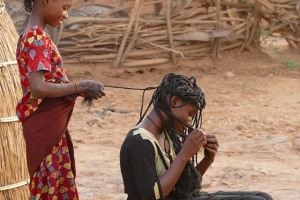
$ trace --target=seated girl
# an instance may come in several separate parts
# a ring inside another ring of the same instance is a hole
[[[182,75],[170,73],[163,78],[162,82],[156,89],[146,110],[135,127],[129,132],[122,145],[120,153],[120,161],[121,169],[125,190],[128,196],[127,200],[151,200],[162,199],[173,200],[182,199],[205,200],[226,200],[231,199],[238,200],[242,199],[253,200],[270,200],[273,198],[269,194],[262,192],[225,192],[207,193],[201,191],[201,187],[202,177],[214,160],[217,153],[219,144],[215,135],[207,134],[201,129],[202,117],[202,111],[205,107],[206,103],[204,94],[199,86],[197,85],[194,77],[188,78]],[[197,160],[197,153],[203,148],[205,153],[199,163]],[[152,105],[152,110],[148,111]]]

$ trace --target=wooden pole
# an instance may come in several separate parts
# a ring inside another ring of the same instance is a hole
[[[220,40],[219,38],[215,38],[213,44],[212,52],[213,58],[214,59],[218,58],[219,56],[219,52]],[[220,17],[221,19],[220,15],[221,9],[220,3],[220,0],[216,0],[216,21],[217,21],[215,29],[218,30],[220,29],[220,20],[221,22]]]
[[[169,41],[169,45],[171,49],[174,49],[174,45],[173,38],[172,30],[171,15],[171,0],[167,0],[166,5],[166,15],[167,29]],[[175,68],[176,64],[176,57],[173,51],[171,51],[170,54],[172,64]]]
[[[117,68],[121,59],[127,40],[133,25],[136,18],[139,10],[140,8],[140,0],[135,0],[135,2],[133,12],[128,25],[126,29],[120,45],[117,56],[112,65],[113,68]]]
[[[129,44],[126,49],[123,55],[122,54],[121,62],[120,60],[121,64],[122,64],[127,57],[129,53],[134,45],[138,37],[139,29],[139,22],[140,10],[140,6],[142,3],[142,1],[139,5],[139,9],[138,7],[136,17],[134,28],[134,32],[132,38],[129,43]]]
[[[248,40],[246,40],[245,48],[248,48],[251,43],[254,42],[255,47],[259,47],[260,45],[260,30],[261,12],[261,6],[262,4],[258,1],[256,1],[254,5],[254,12],[253,23],[251,25],[250,34]]]

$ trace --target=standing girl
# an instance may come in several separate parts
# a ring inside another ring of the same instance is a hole
[[[68,11],[72,5],[73,0],[24,0],[25,10],[31,13],[29,20],[23,33],[19,38],[16,56],[18,63],[23,93],[23,98],[19,101],[16,109],[17,115],[23,126],[23,132],[26,144],[27,161],[28,169],[30,176],[30,188],[31,200],[37,200],[41,199],[46,200],[78,200],[78,194],[75,182],[75,166],[72,141],[67,127],[71,116],[76,98],[79,95],[89,101],[100,98],[105,95],[104,89],[102,84],[96,81],[86,80],[75,83],[71,83],[68,79],[64,71],[62,59],[56,47],[49,36],[45,31],[46,24],[54,27],[59,26],[68,16]]]
[[[202,116],[202,111],[205,107],[206,103],[204,94],[201,89],[196,83],[195,77],[188,78],[182,75],[171,73],[166,75],[154,93],[148,107],[136,126],[129,132],[122,145],[120,153],[120,162],[125,191],[128,195],[128,200],[155,200],[159,199],[176,200],[259,200],[271,200],[271,196],[263,192],[225,192],[207,193],[201,191],[201,187],[202,177],[214,160],[219,146],[217,139],[213,134],[205,134],[201,128]],[[202,147],[204,150],[204,154],[198,163],[196,155]],[[153,107],[145,119],[144,117],[151,105]]]

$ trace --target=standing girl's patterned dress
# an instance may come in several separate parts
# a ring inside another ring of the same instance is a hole
[[[70,82],[67,77],[62,66],[62,59],[56,47],[49,36],[41,29],[35,26],[21,36],[18,43],[17,54],[17,58],[24,95],[17,105],[17,114],[24,127],[24,135],[26,142],[28,163],[28,167],[31,179],[30,187],[31,195],[31,199],[63,199],[74,200],[78,199],[78,195],[75,183],[75,171],[73,149],[67,127],[68,122],[71,115],[75,100],[75,96],[48,99],[36,98],[30,92],[28,75],[33,72],[40,71],[44,71],[44,77],[45,81],[57,84],[69,84]]]
[[[30,17],[22,35],[19,40],[16,55],[19,67],[23,92],[23,96],[16,108],[17,114],[23,126],[23,132],[26,144],[27,164],[31,180],[30,185],[31,200],[78,200],[78,194],[75,182],[75,166],[72,141],[67,127],[73,111],[75,101],[77,96],[82,96],[86,100],[90,101],[100,98],[105,95],[103,84],[99,82],[91,80],[84,80],[74,83],[70,83],[64,71],[62,59],[56,47],[49,36],[44,31],[46,26],[56,27],[62,24],[64,20],[68,18],[68,12],[74,0],[24,0],[25,10],[30,13]]]

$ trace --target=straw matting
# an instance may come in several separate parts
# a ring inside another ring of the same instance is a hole
[[[29,193],[28,186],[26,183],[29,177],[27,170],[25,144],[22,132],[21,123],[17,121],[7,122],[2,122],[9,119],[8,117],[15,117],[16,115],[15,108],[18,101],[22,95],[19,76],[18,72],[18,68],[16,64],[10,64],[3,66],[5,63],[16,60],[15,57],[16,47],[18,36],[12,21],[10,17],[5,10],[3,12],[3,7],[4,3],[0,0],[0,8],[2,4],[2,10],[0,10],[0,86],[0,107],[1,105],[0,114],[0,156],[0,200],[18,199],[19,200],[29,200]]]

